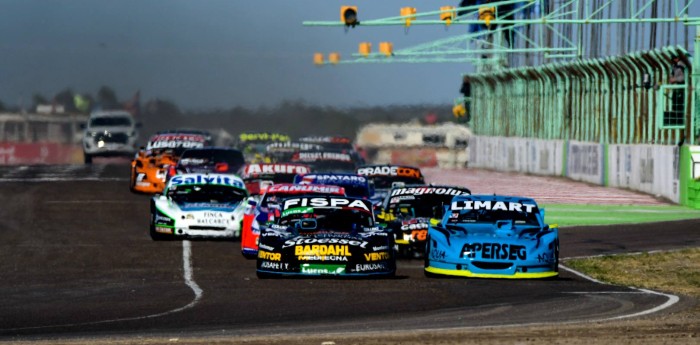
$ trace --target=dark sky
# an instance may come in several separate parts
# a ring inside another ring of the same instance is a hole
[[[357,43],[370,40],[376,48],[379,41],[393,41],[395,46],[409,46],[443,37],[450,33],[439,27],[413,27],[406,35],[402,27],[380,28],[357,28],[346,33],[343,28],[313,28],[301,26],[303,20],[335,20],[339,18],[339,7],[346,2],[327,0],[121,0],[117,1],[97,0],[0,0],[0,99],[6,104],[30,103],[35,92],[49,97],[67,87],[78,93],[95,93],[102,84],[113,87],[121,99],[129,99],[137,89],[141,89],[142,99],[157,97],[171,100],[186,108],[199,108],[274,105],[283,100],[302,100],[316,104],[345,106],[432,103],[450,103],[458,94],[461,73],[469,71],[470,67],[464,64],[369,64],[315,67],[312,62],[313,52],[339,51],[346,57],[357,51]],[[351,1],[360,7],[360,18],[378,18],[398,15],[399,7],[410,6],[431,10],[439,8],[435,1]]]

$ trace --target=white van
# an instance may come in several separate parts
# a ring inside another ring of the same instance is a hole
[[[114,110],[110,111],[99,111],[91,113],[90,117],[85,127],[85,131],[83,137],[83,141],[84,160],[86,164],[92,163],[93,157],[133,156],[137,152],[138,129],[141,125],[136,123],[132,115],[128,112],[120,110]]]

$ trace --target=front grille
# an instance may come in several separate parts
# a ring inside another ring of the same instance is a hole
[[[209,230],[222,231],[226,229],[226,227],[205,226],[204,226],[200,226],[194,225],[188,227],[191,230]]]
[[[508,263],[486,262],[476,261],[472,261],[472,265],[473,265],[478,268],[482,269],[497,270],[505,270],[511,268],[513,264],[513,263],[506,262]]]
[[[96,135],[94,139],[96,143],[100,141],[102,141],[106,143],[118,143],[123,144],[127,143],[129,138],[127,134],[125,133],[101,133],[97,135]]]

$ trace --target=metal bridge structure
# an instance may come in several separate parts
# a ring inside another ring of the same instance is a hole
[[[462,75],[462,82],[469,85],[469,94],[455,100],[455,116],[468,124],[477,138],[469,150],[487,167],[507,170],[519,166],[517,171],[560,175],[606,185],[625,187],[664,196],[682,204],[700,208],[700,85],[700,9],[699,0],[660,0],[461,0],[458,6],[443,6],[437,10],[419,13],[415,8],[401,7],[400,16],[365,20],[358,13],[357,7],[342,6],[340,21],[305,21],[306,26],[339,26],[348,31],[357,26],[403,26],[407,32],[412,26],[431,25],[466,28],[445,30],[448,36],[414,46],[394,50],[391,42],[379,42],[379,52],[372,52],[368,43],[362,43],[351,59],[341,60],[338,53],[331,54],[326,62],[318,52],[314,57],[315,64],[400,63],[428,63],[451,62],[470,64],[473,71]],[[693,49],[689,41],[694,34]]]
[[[362,49],[347,60],[315,61],[321,64],[394,63],[431,63],[450,62],[473,64],[475,73],[466,74],[471,85],[471,97],[455,99],[455,105],[464,104],[471,119],[469,124],[475,134],[490,136],[513,136],[629,144],[664,144],[695,143],[700,133],[699,109],[696,103],[699,78],[693,66],[700,65],[697,54],[692,58],[688,52],[690,29],[700,25],[700,13],[690,13],[699,5],[691,0],[515,0],[499,1],[474,0],[461,2],[461,7],[444,6],[437,10],[417,13],[416,9],[402,8],[402,16],[364,20],[358,19],[352,26],[404,26],[407,30],[412,26],[435,25],[465,28],[467,32],[396,50],[390,45],[378,53]],[[679,56],[686,68],[684,84],[668,82],[674,56]],[[352,30],[343,17],[339,21],[304,21],[305,26],[340,26]],[[700,36],[695,38],[695,52],[700,41]]]

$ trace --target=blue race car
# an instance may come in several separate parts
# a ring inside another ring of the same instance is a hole
[[[425,275],[429,277],[440,275],[486,278],[545,278],[558,276],[559,241],[557,225],[550,226],[544,223],[544,210],[540,210],[533,199],[520,197],[491,195],[461,195],[453,198],[440,223],[429,227],[425,257]]]

